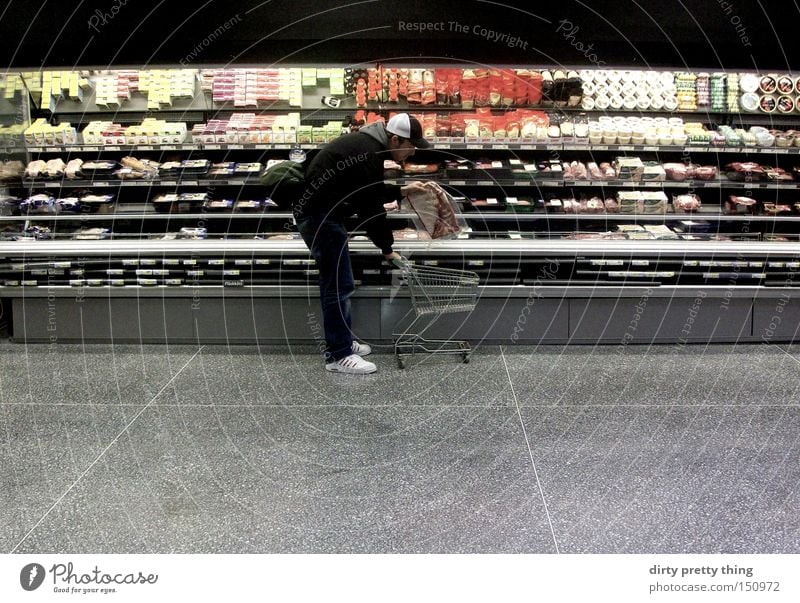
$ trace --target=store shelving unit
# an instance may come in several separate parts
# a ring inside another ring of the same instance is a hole
[[[723,195],[747,193],[799,203],[800,182],[737,182],[726,179],[674,181],[574,180],[538,173],[496,177],[486,170],[459,177],[427,175],[458,196],[523,195],[535,200],[562,195],[612,195],[619,190],[708,191],[701,211],[688,214],[553,214],[536,205],[529,214],[492,211],[463,213],[472,232],[452,241],[398,241],[396,248],[415,261],[478,271],[483,285],[477,311],[468,317],[447,318],[433,327],[439,334],[506,342],[759,341],[766,329],[773,341],[795,339],[798,319],[795,271],[800,271],[800,215],[726,215],[721,210]],[[145,180],[23,180],[4,183],[10,193],[114,192],[117,203],[104,214],[1,216],[0,224],[12,233],[33,224],[49,226],[53,241],[0,241],[0,297],[12,300],[13,338],[30,341],[112,340],[174,341],[266,341],[314,339],[308,321],[321,315],[316,305],[316,272],[305,245],[293,234],[290,212],[271,210],[261,213],[158,213],[148,201],[161,192],[213,190],[225,198],[254,198],[266,194],[256,178],[191,176]],[[732,160],[764,161],[790,169],[800,149],[750,146],[590,144],[576,140],[507,140],[436,137],[429,158],[521,157],[534,162],[552,158],[607,161],[618,155],[640,155],[660,162],[688,157],[719,167]],[[317,122],[340,119],[356,108],[348,101],[335,110],[318,106],[325,89],[304,90],[302,109],[283,102],[238,109],[198,91],[193,99],[176,102],[167,112],[149,112],[143,99],[134,96],[126,107],[111,111],[95,105],[93,92],[83,102],[61,101],[53,112],[32,113],[79,125],[100,117],[131,124],[148,114],[192,124],[237,112],[300,112],[302,119]],[[319,144],[186,142],[178,144],[107,145],[87,144],[31,144],[0,148],[3,158],[24,154],[25,159],[119,158],[126,155],[254,161],[285,157],[290,149],[316,150]],[[357,329],[363,337],[386,340],[410,308],[396,272],[383,262],[370,243],[356,240],[351,245],[359,288],[355,297]],[[619,225],[684,225],[683,240],[567,240],[614,229]],[[715,123],[793,124],[799,117],[701,111],[686,113],[622,111],[613,114],[678,115]],[[451,113],[461,108],[397,104],[369,105],[366,110]],[[164,240],[165,233],[201,225],[209,231],[208,240]],[[104,226],[112,230],[103,241],[70,240],[79,226]],[[413,225],[414,215],[406,207],[388,217],[398,229]],[[768,329],[775,307],[788,299],[778,329]],[[684,327],[699,299],[703,311],[686,336]],[[543,108],[546,112],[571,113],[581,109]],[[387,181],[402,184],[414,178],[394,177]],[[53,332],[47,317],[58,316]]]

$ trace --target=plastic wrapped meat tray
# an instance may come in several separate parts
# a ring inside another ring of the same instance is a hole
[[[458,235],[465,227],[463,220],[457,217],[458,208],[448,193],[435,183],[428,183],[425,191],[413,192],[408,195],[408,201],[418,218],[418,227],[428,233],[432,239],[452,238]]]

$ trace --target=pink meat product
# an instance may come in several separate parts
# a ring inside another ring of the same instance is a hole
[[[607,180],[611,180],[616,179],[617,175],[615,170],[611,164],[607,162],[602,162],[599,166],[603,174],[603,178]]]
[[[579,203],[579,209],[580,213],[588,213],[590,214],[605,213],[605,207],[602,199],[595,197],[588,199],[581,199]]]
[[[562,165],[563,174],[563,178],[567,180],[571,180],[575,178],[573,171],[570,164],[565,161]]]
[[[580,209],[580,203],[574,199],[563,199],[562,201],[564,213],[578,213]]]
[[[736,162],[729,164],[725,167],[726,171],[726,175],[730,180],[735,181],[753,180],[754,181],[762,179],[765,175],[764,169],[759,164],[752,162]]]
[[[688,170],[686,165],[681,163],[665,163],[663,167],[665,171],[667,179],[674,181],[685,181],[688,177]]]
[[[751,214],[756,212],[757,201],[749,197],[735,196],[730,196],[728,200],[725,201],[724,214]]]
[[[587,167],[581,162],[573,161],[571,165],[573,176],[576,180],[586,180],[588,175]]]
[[[714,166],[699,166],[694,169],[694,178],[701,180],[711,180],[717,177],[717,168]]]
[[[613,198],[605,198],[605,209],[607,213],[619,213],[619,204],[617,200]]]
[[[590,179],[595,180],[599,180],[603,179],[603,175],[601,170],[598,165],[594,162],[588,162],[587,166]]]
[[[682,195],[677,195],[673,196],[673,205],[676,212],[691,212],[698,211],[701,206],[701,202],[698,196],[694,194],[684,194]]]

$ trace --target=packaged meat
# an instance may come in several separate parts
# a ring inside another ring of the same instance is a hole
[[[565,180],[571,180],[575,179],[575,177],[570,163],[565,162],[562,164],[563,176]]]
[[[429,233],[432,239],[451,238],[457,235],[463,228],[456,216],[457,206],[448,193],[438,185],[434,183],[427,183],[425,190],[413,192],[407,196],[410,205],[417,215],[422,227]]]
[[[260,212],[271,206],[275,206],[275,204],[269,200],[261,201],[263,200],[237,200],[234,205],[233,208],[235,212]]]
[[[557,199],[549,199],[544,202],[545,211],[553,213],[564,213],[564,206],[561,199]]]
[[[66,178],[71,179],[77,179],[83,176],[81,169],[83,163],[82,159],[77,158],[68,162],[65,167],[65,174]]]
[[[76,197],[63,197],[55,200],[56,213],[63,214],[63,213],[72,214],[76,214],[81,213],[81,201]]]
[[[696,194],[681,194],[673,196],[673,207],[676,213],[677,212],[691,213],[699,210],[701,206],[701,202],[699,198]]]
[[[211,165],[209,170],[206,175],[211,178],[223,178],[232,177],[236,166],[235,162],[219,162]]]
[[[203,211],[208,212],[221,212],[232,211],[234,204],[234,199],[213,199],[205,202],[202,207]]]
[[[81,203],[81,210],[91,213],[103,213],[108,211],[112,208],[114,201],[114,196],[109,194],[105,195],[92,194],[82,195],[80,199]]]
[[[13,160],[11,161],[3,161],[0,165],[0,181],[12,180],[21,178],[25,171],[25,166],[20,160]]]
[[[259,162],[244,162],[240,163],[235,164],[234,174],[237,176],[245,176],[243,177],[252,176],[256,176],[263,170],[263,165]]]
[[[619,204],[617,200],[613,198],[606,198],[604,202],[605,208],[606,213],[619,213]]]
[[[96,179],[111,178],[115,170],[119,169],[119,165],[114,161],[85,161],[81,167],[81,171],[85,177],[92,179]]]
[[[789,205],[770,202],[763,203],[764,212],[769,215],[787,215],[791,213],[791,208]]]
[[[577,180],[586,180],[588,175],[588,171],[586,165],[581,162],[573,161],[570,165],[573,174],[573,178]]]
[[[193,160],[185,160],[181,162],[181,171],[185,174],[205,174],[208,170],[210,166],[210,161],[206,159],[197,159]]]
[[[725,201],[724,213],[729,215],[734,214],[752,214],[756,212],[757,205],[757,201],[749,197],[737,196],[730,196],[728,200]]]
[[[616,179],[617,176],[616,171],[612,165],[607,162],[602,162],[599,167],[603,175],[603,180],[611,180]]]
[[[667,179],[673,181],[685,181],[688,177],[688,170],[686,164],[680,163],[665,163],[663,166],[664,171]]]
[[[72,239],[79,240],[97,240],[106,239],[111,235],[111,231],[109,228],[97,227],[92,228],[83,228],[75,232]]]
[[[430,174],[435,173],[439,171],[439,164],[434,163],[432,164],[415,164],[406,162],[403,166],[404,173],[409,174]]]
[[[145,177],[155,177],[158,172],[159,163],[151,160],[140,160],[134,157],[127,156],[129,157],[123,157],[120,162],[124,168],[129,168],[139,173],[145,174]]]
[[[46,162],[40,160],[30,161],[25,171],[25,177],[27,178],[36,179],[42,177],[47,167]]]
[[[693,178],[706,181],[716,179],[718,171],[716,166],[696,166],[693,170]]]
[[[588,175],[591,180],[603,180],[603,174],[596,162],[589,162],[587,165]]]
[[[580,203],[576,200],[572,198],[568,198],[566,199],[562,199],[563,209],[564,213],[570,213],[575,214],[579,213],[580,207]]]
[[[52,196],[45,194],[37,194],[26,199],[21,202],[19,208],[21,214],[56,214],[58,210],[55,204],[55,200]]]
[[[759,164],[752,162],[735,162],[725,166],[727,179],[734,181],[756,181],[760,180],[765,176],[763,168]]]
[[[580,213],[587,213],[592,214],[605,213],[605,206],[602,199],[595,197],[588,199],[581,199],[579,203],[579,209]]]
[[[64,176],[66,164],[59,158],[49,160],[46,164],[45,175],[50,178],[60,178]]]

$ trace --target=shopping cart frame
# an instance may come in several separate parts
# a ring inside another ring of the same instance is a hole
[[[417,353],[461,355],[463,363],[468,363],[472,349],[466,340],[434,339],[425,339],[422,334],[443,314],[472,311],[476,307],[479,282],[479,277],[475,272],[413,264],[406,262],[400,266],[401,273],[408,287],[415,317],[402,333],[394,333],[395,341],[395,355],[400,369],[405,368],[407,358]],[[428,320],[428,324],[421,329],[416,328],[423,320]]]

